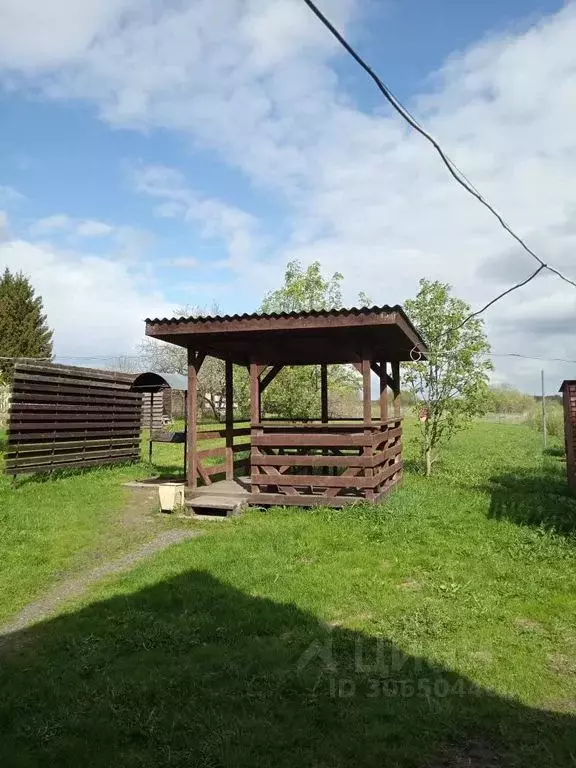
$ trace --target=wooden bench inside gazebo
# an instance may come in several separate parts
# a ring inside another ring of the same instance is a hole
[[[188,349],[187,452],[187,492],[190,499],[208,491],[212,494],[236,494],[252,505],[340,506],[360,501],[377,502],[402,481],[402,421],[400,411],[400,362],[426,357],[426,345],[400,306],[262,315],[159,319],[145,321],[147,335]],[[300,422],[264,418],[261,411],[262,394],[284,366],[320,366],[319,419]],[[197,377],[206,355],[225,360],[226,382],[226,418],[222,429],[207,432],[198,430],[197,403]],[[362,376],[362,417],[354,419],[328,419],[328,366],[332,364],[352,364]],[[233,365],[247,366],[250,378],[250,428],[235,426],[233,413],[234,403]],[[248,478],[235,479],[235,454],[249,451]],[[203,439],[218,436],[225,437],[225,448],[202,450]],[[372,374],[378,379],[379,413],[372,414]],[[205,466],[204,459],[223,454],[225,464],[214,467]],[[223,482],[216,482],[217,473],[224,473]],[[388,391],[393,392],[390,407]]]

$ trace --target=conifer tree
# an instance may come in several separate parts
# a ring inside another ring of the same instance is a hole
[[[0,279],[0,378],[10,382],[15,361],[6,358],[52,358],[52,341],[53,333],[48,326],[41,296],[36,295],[30,280],[22,272],[13,274],[7,267]]]

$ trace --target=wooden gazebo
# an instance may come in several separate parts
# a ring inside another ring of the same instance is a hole
[[[401,362],[426,357],[425,343],[400,306],[235,316],[160,319],[146,320],[146,335],[187,348],[188,354],[187,486],[193,495],[200,479],[204,485],[213,485],[217,473],[224,473],[229,486],[235,475],[235,454],[250,450],[247,502],[257,505],[342,505],[359,501],[378,501],[400,482],[402,474],[401,420],[399,403]],[[261,395],[283,366],[319,365],[321,373],[320,419],[303,422],[267,420],[261,414]],[[206,355],[225,360],[226,380],[226,420],[224,429],[208,432],[197,430],[197,376]],[[362,375],[363,415],[360,419],[328,420],[328,364],[353,364]],[[233,364],[248,367],[250,375],[250,428],[234,428]],[[372,372],[379,378],[379,413],[373,418],[371,384]],[[227,440],[224,448],[201,450],[203,440],[219,435]],[[224,466],[206,467],[203,460],[224,454]],[[388,388],[393,392],[392,413],[388,412]],[[249,434],[250,444],[235,441],[240,436],[245,442]]]

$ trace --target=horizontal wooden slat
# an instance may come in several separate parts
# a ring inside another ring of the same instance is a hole
[[[51,363],[28,361],[15,364],[15,372],[20,373],[32,372],[35,373],[52,375],[54,373],[63,378],[68,376],[76,378],[80,376],[90,379],[94,378],[107,380],[108,379],[124,383],[128,388],[132,384],[135,374],[102,369],[73,366],[57,363]]]
[[[20,401],[24,398],[26,399],[33,396],[45,398],[57,395],[68,399],[72,398],[74,401],[80,399],[96,399],[108,401],[135,403],[142,402],[142,393],[138,393],[127,390],[105,390],[93,388],[89,386],[78,386],[72,387],[61,385],[45,385],[41,384],[28,386],[20,384],[16,390],[12,393],[12,397]]]
[[[372,466],[375,468],[379,467],[382,464],[398,455],[402,453],[402,444],[399,442],[394,445],[388,448],[383,451],[379,451],[373,455],[372,460]]]
[[[15,370],[13,380],[18,389],[22,389],[31,384],[35,385],[40,384],[54,384],[66,386],[75,386],[80,387],[89,386],[93,389],[104,390],[114,390],[127,391],[129,388],[126,383],[111,380],[95,379],[90,377],[78,378],[60,378],[54,375],[42,375],[25,373]]]
[[[73,406],[84,403],[90,405],[105,405],[112,403],[117,407],[139,408],[141,403],[141,396],[133,397],[134,393],[129,392],[116,394],[112,396],[91,395],[85,392],[74,394],[65,394],[54,387],[55,392],[41,391],[18,391],[12,394],[12,402],[15,404],[52,404],[56,401],[54,395],[58,395],[57,400],[60,404]]]
[[[50,416],[56,413],[97,413],[139,414],[141,409],[139,404],[129,403],[120,404],[110,401],[103,403],[94,403],[85,400],[74,404],[66,403],[62,403],[59,398],[59,402],[41,403],[36,402],[30,403],[23,403],[13,402],[11,409],[12,417],[15,418],[20,414],[35,413],[42,413]]]
[[[276,434],[252,435],[252,445],[266,447],[322,447],[326,448],[337,447],[354,447],[371,446],[373,439],[371,434],[358,433],[349,435],[315,434],[306,435],[304,434]]]
[[[89,430],[62,431],[62,430],[47,432],[24,431],[8,432],[8,445],[25,443],[53,441],[57,442],[62,441],[85,439],[106,439],[126,437],[132,437],[139,438],[140,430],[138,425],[138,428],[130,428],[124,429],[103,427],[101,429]]]
[[[104,448],[117,449],[115,448],[136,447],[140,448],[140,440],[135,438],[123,438],[123,439],[84,441],[72,441],[68,442],[64,441],[58,443],[52,442],[39,442],[35,444],[27,444],[10,447],[6,453],[6,458],[12,458],[18,455],[22,456],[29,455],[39,455],[50,452],[61,453],[65,451],[78,451],[79,449],[92,450],[98,450]]]
[[[374,487],[377,484],[376,477],[365,477],[346,475],[333,476],[331,475],[304,475],[296,474],[272,475],[260,474],[253,471],[251,479],[252,483],[257,485],[300,486],[336,488],[356,488],[361,489]]]
[[[374,482],[374,488],[380,485],[390,477],[402,471],[403,467],[403,461],[397,461],[384,469],[377,474],[373,476]]]
[[[209,430],[199,430],[197,433],[197,440],[203,440],[225,438],[226,436],[226,428],[221,429]],[[243,436],[252,434],[249,427],[247,428],[235,428],[233,431],[233,437]]]
[[[134,410],[126,412],[122,411],[117,413],[110,411],[106,407],[102,407],[96,411],[85,411],[79,407],[76,411],[66,411],[62,412],[58,410],[51,412],[20,412],[16,411],[11,414],[11,423],[18,425],[21,423],[36,422],[50,422],[54,423],[75,422],[113,421],[118,422],[132,422],[139,421],[139,410]]]
[[[301,431],[313,431],[319,433],[337,431],[335,432],[369,430],[373,430],[378,433],[385,430],[386,426],[395,425],[400,421],[396,419],[392,419],[383,421],[375,421],[365,422],[361,419],[354,420],[350,419],[345,421],[338,421],[338,423],[323,423],[319,421],[290,421],[282,420],[278,422],[272,421],[255,422],[251,426],[262,430],[272,432],[284,431],[288,432]]]
[[[47,453],[42,456],[33,456],[19,457],[15,459],[7,459],[5,463],[8,470],[14,467],[25,467],[56,466],[62,463],[68,463],[88,460],[92,461],[97,459],[112,458],[123,459],[129,457],[139,457],[139,451],[132,449],[114,449],[106,451],[92,451],[72,453],[68,452],[60,453]]]
[[[114,458],[91,460],[61,464],[53,467],[54,471],[59,471],[67,469],[81,469],[95,467],[105,465],[131,463],[139,460],[139,455],[132,458],[124,459]],[[36,472],[45,472],[50,471],[52,465],[42,465],[37,467],[31,466],[19,467],[14,467],[7,470],[7,474],[13,475],[22,474],[30,474]]]
[[[68,421],[49,422],[51,421],[21,422],[10,425],[9,434],[28,432],[46,431],[49,426],[52,433],[62,430],[66,430],[71,431],[75,429],[79,431],[101,430],[116,431],[117,429],[134,430],[140,430],[140,421],[123,421],[117,422],[113,419],[108,419],[104,420],[87,420],[78,422],[72,421]]]
[[[197,457],[201,460],[205,458],[212,458],[225,457],[226,451],[227,450],[226,446],[222,446],[211,449],[208,449],[196,452]],[[250,450],[250,443],[240,444],[230,446],[233,453]]]
[[[308,507],[315,506],[338,507],[361,503],[365,500],[361,498],[352,496],[340,496],[328,498],[322,495],[299,494],[295,495],[286,495],[278,493],[252,493],[248,498],[250,504],[266,506],[297,506]]]
[[[272,455],[264,454],[252,450],[251,457],[252,464],[256,466],[273,466],[278,467],[282,466],[321,467],[373,467],[373,458],[369,456],[359,456],[355,455],[337,456],[310,455],[304,456],[296,454]]]

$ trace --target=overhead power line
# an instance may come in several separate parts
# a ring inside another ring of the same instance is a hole
[[[576,288],[576,282],[554,267],[549,265],[529,247],[522,237],[517,234],[498,211],[489,203],[450,158],[435,138],[419,124],[416,119],[368,64],[320,10],[312,0],[302,0],[357,63],[368,75],[374,82],[381,93],[401,117],[433,146],[452,177],[460,185],[492,214],[508,234],[539,264],[539,268],[527,279],[516,284],[507,290],[498,295],[481,309],[469,315],[458,328],[468,322],[471,318],[480,314],[505,296],[530,282],[544,269],[549,271]]]

